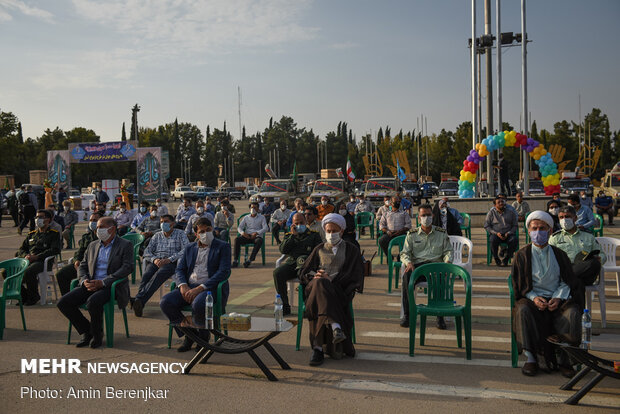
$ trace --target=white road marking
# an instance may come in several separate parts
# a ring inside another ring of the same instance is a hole
[[[508,311],[511,309],[506,306],[483,306],[471,305],[472,310],[481,310],[504,311]],[[606,315],[620,315],[620,311],[612,310],[606,310]],[[390,302],[386,304],[389,307],[401,307],[401,304],[396,302]],[[595,302],[592,312],[595,313],[600,314],[600,308]]]
[[[446,364],[459,365],[489,366],[496,367],[511,367],[511,361],[508,359],[501,360],[489,359],[476,359],[468,360],[463,356],[462,358],[454,357],[419,355],[411,358],[407,353],[389,353],[367,352],[358,352],[355,357],[357,359],[372,361],[407,363],[407,362],[416,363]]]
[[[478,398],[485,399],[503,399],[518,400],[527,402],[550,403],[563,403],[574,391],[570,391],[564,394],[554,394],[539,392],[469,387],[433,384],[407,383],[384,381],[343,379],[336,385],[340,389],[365,391],[388,392],[429,395],[435,395],[443,397]],[[620,398],[611,398],[586,395],[581,402],[588,404],[603,406],[617,407],[620,402]]]
[[[409,338],[409,331],[407,330],[402,332],[376,331],[361,332],[361,336],[369,337],[390,338]],[[502,343],[510,343],[510,338],[483,336],[472,336],[472,342]],[[449,335],[433,334],[426,333],[425,338],[428,340],[443,340],[456,341],[456,334]],[[419,334],[419,330],[417,330],[417,334]]]

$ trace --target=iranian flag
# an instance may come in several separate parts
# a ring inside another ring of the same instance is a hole
[[[346,170],[347,176],[349,181],[353,182],[355,179],[355,174],[353,173],[349,157],[347,160]]]

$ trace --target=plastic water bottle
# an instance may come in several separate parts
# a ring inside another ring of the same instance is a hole
[[[205,328],[210,329],[214,329],[214,300],[211,291],[208,291],[207,294],[205,305]]]
[[[589,349],[591,340],[591,317],[590,313],[588,309],[584,309],[584,312],[582,318],[582,336],[581,349]]]
[[[278,330],[280,330],[282,326],[283,320],[283,303],[280,294],[276,294],[276,296],[274,304],[274,313],[276,328]]]

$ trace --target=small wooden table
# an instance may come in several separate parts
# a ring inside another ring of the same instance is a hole
[[[620,354],[620,335],[608,334],[602,334],[594,337],[593,335],[589,350],[569,345],[560,341],[557,337],[553,336],[549,337],[548,341],[564,350],[575,360],[584,366],[575,376],[559,388],[563,390],[572,390],[574,385],[593,370],[598,374],[565,401],[566,404],[575,405],[606,376],[620,380],[620,373],[614,372],[614,362],[600,358],[590,353],[590,351],[596,351]]]
[[[202,347],[196,354],[185,369],[183,374],[189,374],[192,368],[199,362],[204,365],[214,353],[234,354],[247,353],[254,361],[270,381],[278,381],[275,376],[254,351],[257,348],[263,346],[279,364],[282,368],[289,371],[290,367],[269,343],[269,340],[281,333],[291,330],[297,322],[284,320],[280,328],[276,328],[275,318],[251,317],[251,329],[237,332],[250,332],[263,333],[264,335],[254,339],[240,339],[229,336],[218,329],[206,329],[204,322],[198,322],[191,316],[186,316],[184,320],[179,323],[173,323],[172,326],[177,328],[195,342]],[[200,335],[200,331],[207,331],[217,339],[212,343]]]

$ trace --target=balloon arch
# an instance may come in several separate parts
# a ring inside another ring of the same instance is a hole
[[[479,167],[479,163],[492,151],[506,147],[516,147],[524,150],[534,159],[540,170],[546,195],[551,195],[556,192],[560,192],[560,176],[557,169],[557,165],[542,144],[537,141],[522,134],[511,131],[503,131],[496,135],[490,135],[472,149],[463,164],[463,168],[460,172],[460,178],[458,182],[459,188],[458,192],[459,198],[473,198],[475,194],[475,186],[476,174]]]

